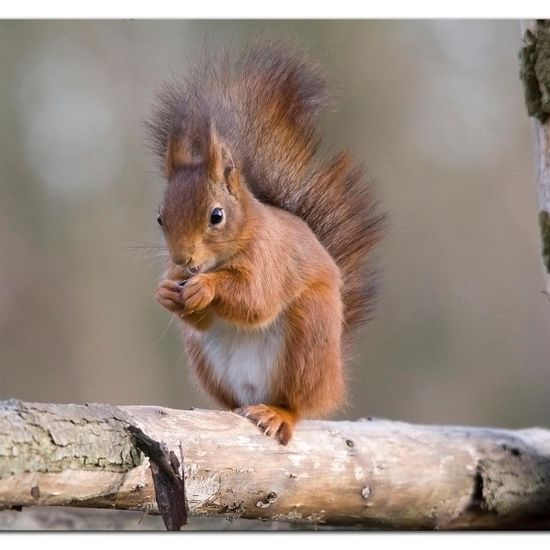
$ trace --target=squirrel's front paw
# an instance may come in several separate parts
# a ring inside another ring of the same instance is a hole
[[[181,291],[181,299],[184,304],[186,313],[190,314],[204,309],[213,301],[215,294],[215,287],[213,277],[209,274],[199,274],[188,280]]]
[[[173,313],[182,313],[184,310],[184,306],[181,293],[182,287],[180,283],[165,278],[159,285],[156,291],[156,300],[164,307]]]

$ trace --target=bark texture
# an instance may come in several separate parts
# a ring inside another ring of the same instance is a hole
[[[186,488],[191,515],[224,515],[235,518],[265,519],[314,524],[360,524],[366,527],[395,529],[540,528],[550,527],[550,431],[537,428],[514,431],[483,428],[420,426],[378,419],[343,422],[304,421],[299,425],[294,438],[286,448],[261,433],[251,422],[230,412],[198,410],[184,411],[155,407],[96,405],[65,405],[26,403],[15,401],[0,402],[0,508],[34,505],[63,505],[156,511],[153,487],[148,461],[137,451],[127,426],[134,425],[175,452],[182,445]]]

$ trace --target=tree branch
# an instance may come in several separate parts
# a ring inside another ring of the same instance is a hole
[[[165,443],[169,450],[183,449],[186,491],[191,515],[213,515],[324,524],[361,524],[365,526],[402,529],[529,528],[550,526],[550,431],[535,428],[520,431],[438,426],[419,426],[377,419],[352,422],[300,422],[294,438],[286,448],[261,433],[251,422],[232,413],[201,410],[183,411],[154,407],[95,405],[64,405],[25,403],[15,400],[0,403],[0,508],[40,504],[156,510],[154,491],[148,460],[137,450],[128,428],[132,424],[154,439]]]
[[[532,118],[537,171],[537,184],[539,208],[539,222],[542,240],[542,261],[544,272],[546,296],[550,297],[550,116],[550,21],[546,20],[530,21],[522,21],[521,25],[522,29],[523,43],[520,53],[520,75],[524,85],[526,105],[529,114]]]

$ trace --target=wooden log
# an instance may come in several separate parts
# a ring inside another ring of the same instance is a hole
[[[358,524],[372,528],[399,529],[463,529],[544,528],[550,526],[550,431],[536,428],[515,431],[498,429],[415,425],[379,419],[364,419],[354,422],[301,421],[292,442],[286,447],[263,435],[251,422],[230,412],[199,410],[183,411],[151,406],[73,405],[27,403],[13,400],[0,403],[0,508],[34,505],[53,505],[155,510],[153,486],[147,459],[137,451],[127,428],[131,423],[179,454],[180,443],[183,451],[185,480],[191,515],[224,515],[235,518],[265,519],[318,524]]]

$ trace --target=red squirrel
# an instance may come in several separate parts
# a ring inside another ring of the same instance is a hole
[[[296,423],[300,418],[325,416],[345,403],[345,360],[349,355],[352,332],[367,318],[375,293],[375,277],[367,257],[383,233],[384,216],[378,213],[372,190],[362,179],[362,172],[345,152],[321,160],[315,156],[320,144],[316,118],[327,103],[325,79],[317,66],[285,46],[272,43],[254,46],[237,56],[227,53],[218,60],[210,56],[184,80],[164,84],[148,126],[155,152],[159,155],[167,182],[164,198],[158,214],[169,254],[166,270],[156,292],[157,301],[180,319],[188,362],[200,384],[219,404],[254,421],[263,431],[285,445],[290,441]]]

